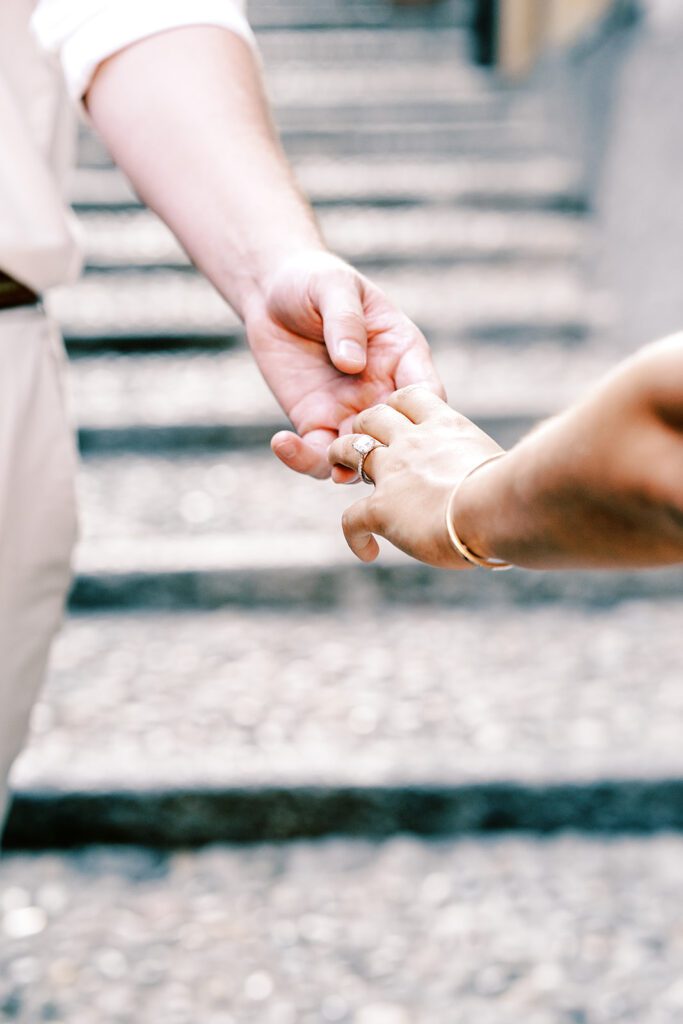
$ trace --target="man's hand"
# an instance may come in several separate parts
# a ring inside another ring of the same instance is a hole
[[[350,431],[354,417],[362,410],[383,401],[398,388],[418,381],[441,397],[445,393],[433,366],[425,336],[370,281],[341,260],[323,250],[311,250],[287,261],[272,277],[261,298],[254,298],[245,309],[245,319],[250,345],[264,377],[298,433],[280,431],[272,440],[273,451],[289,468],[321,479],[330,475],[327,447],[339,436]],[[331,474],[337,483],[351,482],[354,472],[336,466]]]
[[[322,478],[330,474],[326,449],[360,410],[381,401],[402,385],[422,381],[441,394],[424,337],[371,283],[325,249],[313,212],[299,191],[272,124],[255,54],[247,43],[229,30],[200,24],[158,33],[118,52],[99,67],[86,96],[89,114],[117,163],[127,173],[141,197],[167,223],[197,266],[245,321],[251,345],[261,370],[299,435],[283,431],[272,440],[275,452],[290,468]],[[341,468],[334,471],[335,479],[348,480],[354,476]]]

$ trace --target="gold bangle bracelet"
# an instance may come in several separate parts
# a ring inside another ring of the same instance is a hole
[[[470,550],[458,535],[453,522],[453,514],[455,502],[460,489],[466,480],[485,465],[502,457],[508,452],[501,452],[484,460],[467,473],[463,479],[452,491],[446,507],[446,526],[449,538],[454,549],[470,564],[492,571],[505,571],[513,568],[513,565],[502,560],[492,558],[488,559],[480,557]]]

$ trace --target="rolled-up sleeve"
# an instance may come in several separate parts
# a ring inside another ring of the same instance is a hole
[[[135,42],[170,29],[195,25],[213,25],[231,30],[255,47],[255,42],[246,18],[244,0],[39,0],[32,19],[32,28],[40,46],[60,60],[70,94],[77,102],[84,96],[98,66],[109,57]]]

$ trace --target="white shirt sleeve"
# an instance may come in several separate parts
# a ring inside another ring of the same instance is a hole
[[[106,59],[134,42],[166,30],[191,25],[214,25],[233,31],[255,47],[255,42],[245,15],[245,0],[39,0],[31,23],[34,33],[42,49],[59,57],[71,96],[79,102],[87,90],[98,66]]]

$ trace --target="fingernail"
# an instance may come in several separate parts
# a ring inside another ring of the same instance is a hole
[[[339,355],[349,362],[364,365],[366,357],[364,348],[358,342],[351,340],[342,340],[339,344]]]
[[[286,459],[290,459],[294,457],[296,453],[296,446],[292,443],[286,443],[278,447],[278,452],[280,456]]]

